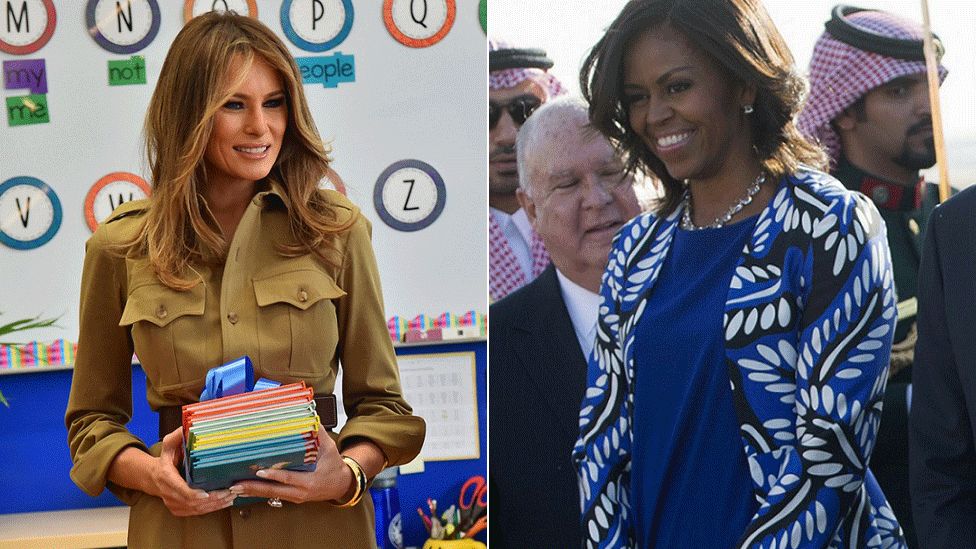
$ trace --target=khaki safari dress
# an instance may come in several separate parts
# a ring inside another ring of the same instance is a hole
[[[284,504],[279,510],[260,503],[187,518],[173,517],[160,499],[107,481],[109,465],[120,451],[130,446],[146,449],[146,445],[125,428],[132,414],[130,369],[134,351],[146,373],[148,402],[153,409],[198,401],[208,369],[247,354],[254,363],[255,375],[286,383],[304,380],[318,395],[332,393],[341,362],[343,373],[342,394],[348,421],[334,437],[340,449],[352,439],[367,439],[380,447],[390,465],[405,464],[419,453],[425,434],[424,420],[414,415],[402,396],[396,361],[386,326],[379,278],[370,240],[370,224],[344,196],[325,190],[340,220],[356,217],[352,227],[335,240],[335,266],[330,266],[311,255],[289,258],[278,255],[274,242],[289,237],[288,210],[277,185],[273,183],[254,196],[236,230],[226,259],[193,266],[201,282],[188,291],[175,291],[161,284],[144,258],[122,257],[110,247],[133,237],[143,219],[148,203],[136,200],[119,207],[88,241],[82,279],[79,346],[66,418],[73,465],[70,478],[93,497],[107,487],[131,507],[128,538],[130,547],[260,547],[375,548],[372,500],[367,496],[354,508],[339,508],[329,503]],[[159,456],[159,443],[148,449]]]

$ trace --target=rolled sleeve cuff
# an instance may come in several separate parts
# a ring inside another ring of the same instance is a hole
[[[137,491],[124,488],[109,483],[107,477],[109,469],[117,454],[129,446],[136,447],[148,453],[148,448],[140,439],[126,432],[121,432],[106,436],[91,447],[76,455],[74,465],[70,472],[71,479],[87,494],[94,497],[99,495],[107,487],[118,497],[128,504]]]
[[[421,417],[410,415],[391,415],[389,416],[361,416],[350,419],[341,430],[338,441],[338,446],[341,450],[352,441],[356,439],[365,439],[377,445],[383,452],[389,466],[400,465],[410,462],[419,454],[425,437],[426,427],[425,421]]]

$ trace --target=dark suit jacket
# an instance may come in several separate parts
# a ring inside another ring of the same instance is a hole
[[[489,534],[492,549],[539,547],[577,548],[581,546],[579,501],[576,472],[571,460],[571,452],[578,435],[578,417],[586,379],[587,366],[560,291],[555,269],[551,264],[536,280],[490,307],[489,400],[489,470],[491,518]]]
[[[972,547],[976,540],[976,400],[976,252],[976,186],[961,192],[933,211],[927,228],[919,279],[918,342],[916,346],[910,426],[910,469],[912,501],[919,545],[924,548]]]

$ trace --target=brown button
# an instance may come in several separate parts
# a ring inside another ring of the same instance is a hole
[[[301,289],[298,294],[298,300],[303,303],[307,301],[308,299],[308,294],[305,289]]]
[[[232,324],[236,324],[238,321],[238,316],[236,313],[232,312],[227,315],[228,321]]]
[[[250,517],[251,511],[249,508],[244,508],[239,510],[239,514],[241,518],[246,519]]]
[[[168,312],[163,304],[160,304],[157,309],[156,312],[156,316],[160,319],[164,319],[168,316]]]

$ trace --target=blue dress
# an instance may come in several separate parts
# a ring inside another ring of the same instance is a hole
[[[726,227],[694,231],[678,230],[656,285],[648,298],[647,311],[636,326],[633,466],[632,481],[635,533],[641,547],[691,547],[730,548],[740,538],[758,506],[753,495],[752,483],[733,405],[724,348],[722,321],[730,281],[738,258],[755,225],[757,216]]]

